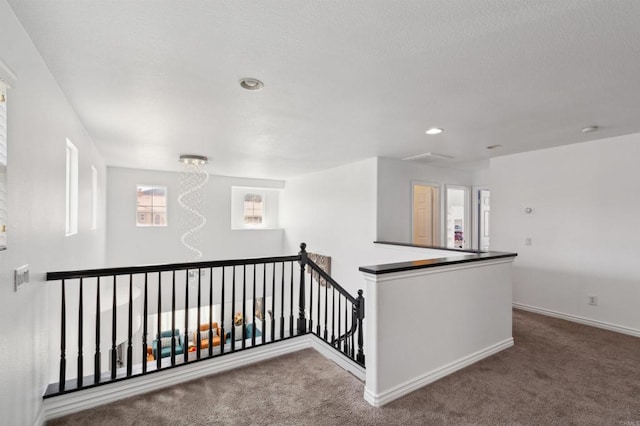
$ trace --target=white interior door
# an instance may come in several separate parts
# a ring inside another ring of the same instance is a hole
[[[484,251],[488,251],[490,242],[489,231],[490,202],[490,190],[478,190],[478,232],[479,250]]]
[[[439,245],[439,188],[436,186],[420,184],[413,184],[412,217],[412,243],[417,245],[434,246]]]

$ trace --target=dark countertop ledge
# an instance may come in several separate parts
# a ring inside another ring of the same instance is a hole
[[[400,246],[451,251],[461,253],[468,253],[462,256],[450,256],[438,258],[376,265],[367,266],[363,266],[358,269],[362,272],[377,275],[406,271],[466,263],[497,259],[505,258],[516,257],[518,253],[500,252],[495,251],[483,252],[476,250],[467,250],[455,249],[433,246],[425,246],[403,243],[380,241],[375,241],[374,244],[380,244]]]

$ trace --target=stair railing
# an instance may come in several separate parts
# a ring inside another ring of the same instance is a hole
[[[364,299],[360,289],[356,298],[351,295],[307,256],[306,243],[301,243],[299,255],[249,259],[242,259],[47,273],[47,280],[60,282],[60,353],[58,382],[48,386],[45,398],[191,363],[311,333],[364,367],[363,335]],[[298,298],[297,319],[294,323],[294,299]],[[305,273],[307,266],[312,275],[307,284]],[[297,261],[300,270],[297,278],[294,265]]]

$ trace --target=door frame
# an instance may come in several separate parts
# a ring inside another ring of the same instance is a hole
[[[442,222],[443,226],[443,236],[442,234],[443,247],[447,247],[447,224],[448,216],[447,218],[448,194],[448,189],[457,189],[466,191],[464,214],[465,215],[464,228],[469,230],[473,233],[472,229],[471,211],[471,199],[472,187],[470,186],[451,184],[445,184],[443,211],[444,213]],[[468,240],[465,236],[465,243],[462,249],[468,249],[472,247],[473,241],[473,234]]]
[[[438,244],[442,246],[443,236],[443,226],[442,213],[443,207],[442,184],[438,182],[434,182],[418,180],[411,180],[410,195],[411,199],[410,216],[410,229],[409,242],[413,245],[414,227],[414,185],[429,186],[434,187],[438,189],[438,204],[437,208],[438,214],[438,226],[439,231],[438,240]]]
[[[475,250],[480,250],[479,223],[480,218],[479,217],[480,197],[479,195],[481,190],[486,190],[490,191],[489,185],[478,185],[472,187],[472,233],[473,237],[472,242],[473,242],[472,247]]]

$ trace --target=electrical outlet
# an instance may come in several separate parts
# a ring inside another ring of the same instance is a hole
[[[525,240],[525,246],[531,246],[532,244],[532,238],[530,237],[526,237]]]
[[[27,264],[15,269],[14,274],[14,291],[17,292],[19,287],[23,284],[29,282],[29,265]]]
[[[590,305],[597,306],[598,303],[597,296],[593,295],[589,295],[588,298],[588,304]]]

